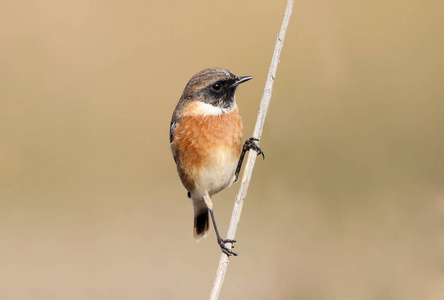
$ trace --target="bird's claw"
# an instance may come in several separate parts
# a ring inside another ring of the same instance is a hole
[[[225,244],[226,243],[230,243],[232,244],[236,242],[236,240],[228,239],[218,239],[218,243],[223,253],[229,256],[233,255],[234,256],[238,256],[238,253],[235,252],[228,248]],[[234,249],[234,246],[233,247]]]
[[[255,143],[259,141],[260,140],[254,137],[252,137],[245,141],[245,142],[243,147],[244,151],[252,150],[256,151],[258,156],[261,155],[263,156],[263,159],[265,159],[265,157],[264,153],[260,147]]]

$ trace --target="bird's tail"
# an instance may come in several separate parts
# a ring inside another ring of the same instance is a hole
[[[196,241],[199,241],[202,237],[206,237],[208,235],[209,231],[209,211],[207,206],[203,198],[202,199],[196,200],[193,199],[194,210],[195,214],[194,223],[194,229],[193,231]]]

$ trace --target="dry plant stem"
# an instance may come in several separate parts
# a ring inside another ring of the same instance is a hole
[[[259,109],[258,116],[253,135],[253,137],[260,139],[262,134],[263,128],[265,121],[266,115],[270,101],[275,77],[284,40],[291,14],[294,0],[287,0],[286,10],[278,37],[277,38],[273,55],[264,91]],[[258,154],[254,151],[249,151],[249,152],[243,175],[241,181],[240,189],[236,197],[232,215],[227,235],[227,239],[232,239],[234,240],[241,214],[243,202],[246,197],[254,166]],[[222,253],[217,270],[217,271],[210,297],[210,300],[217,300],[223,283],[227,267],[229,262],[229,258],[226,254]],[[226,246],[231,249],[231,244],[227,243]]]

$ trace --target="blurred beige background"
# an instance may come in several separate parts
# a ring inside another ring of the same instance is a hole
[[[220,255],[213,233],[198,244],[192,237],[192,207],[179,180],[169,148],[168,133],[171,114],[189,77],[205,67],[221,66],[239,75],[253,75],[255,79],[239,88],[237,100],[244,117],[245,137],[251,136],[276,37],[283,17],[285,1],[111,1],[3,1],[0,5],[0,299],[207,299]],[[373,1],[296,1],[281,59],[261,146],[266,151],[266,161],[258,159],[237,236],[239,257],[232,258],[220,299],[388,300],[444,300],[444,194],[443,1]],[[214,197],[215,211],[221,230],[225,236],[238,184]]]

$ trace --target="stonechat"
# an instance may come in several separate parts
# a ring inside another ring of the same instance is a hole
[[[218,243],[222,251],[229,256],[238,254],[227,247],[224,243],[234,243],[235,240],[222,239],[219,234],[214,216],[211,196],[230,186],[237,180],[245,153],[251,149],[264,156],[263,152],[256,143],[259,139],[249,138],[242,147],[243,127],[242,119],[236,102],[235,93],[238,85],[253,78],[249,76],[240,77],[225,69],[219,68],[210,68],[201,71],[192,77],[187,84],[179,101],[173,113],[170,128],[170,145],[179,176],[188,193],[188,197],[192,200],[194,208],[194,236],[197,241],[209,234],[209,216],[211,216]]]

